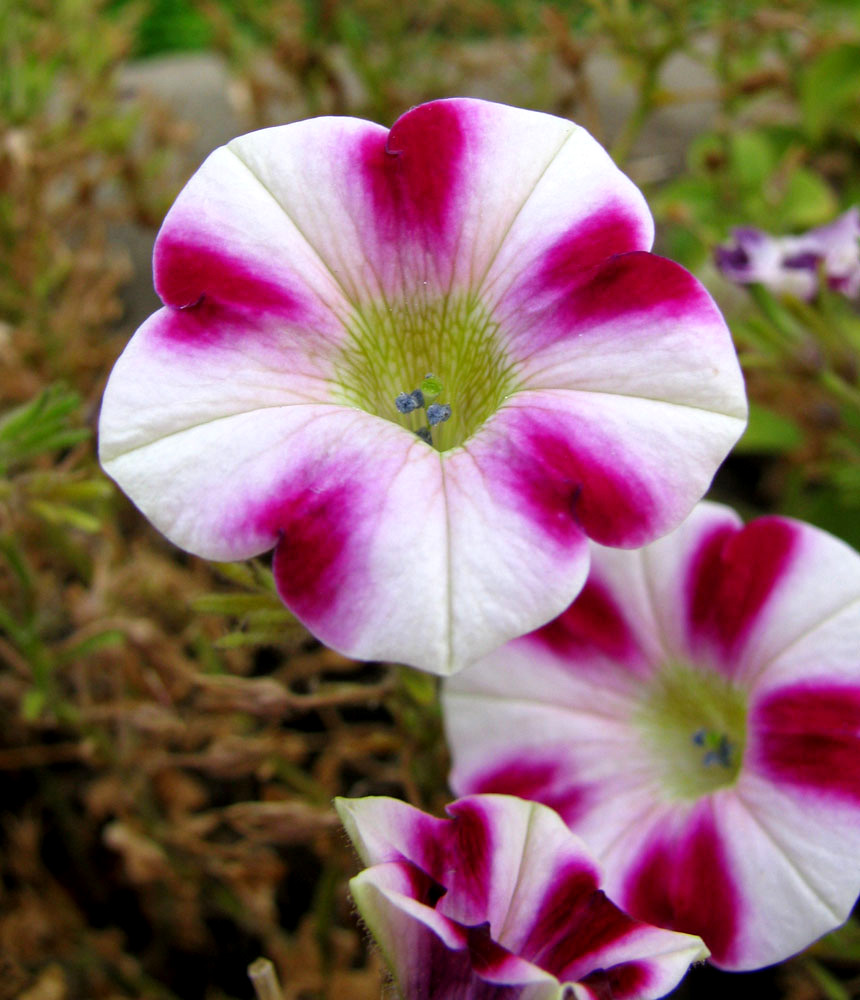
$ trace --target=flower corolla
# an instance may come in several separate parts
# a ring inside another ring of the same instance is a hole
[[[855,206],[830,223],[797,236],[774,237],[766,232],[752,227],[739,227],[732,230],[732,244],[715,248],[715,261],[718,268],[728,280],[742,284],[762,284],[776,294],[789,295],[806,300],[813,299],[819,290],[822,272],[829,287],[853,299],[860,293],[860,211]]]
[[[250,133],[213,152],[184,188],[164,221],[154,251],[155,286],[165,305],[142,325],[119,358],[106,388],[100,422],[101,464],[159,530],[178,546],[208,559],[239,560],[273,549],[277,590],[290,609],[325,643],[356,658],[394,660],[446,674],[557,615],[579,591],[588,570],[588,536],[608,545],[637,546],[673,528],[705,492],[718,465],[744,428],[746,405],[740,369],[724,321],[704,288],[680,266],[650,253],[654,226],[643,197],[587,132],[565,119],[476,100],[453,99],[415,107],[388,129],[352,118],[320,118]]]
[[[457,793],[509,792],[553,806],[603,863],[607,894],[634,917],[701,936],[721,968],[740,970],[775,964],[846,920],[860,890],[860,558],[839,540],[809,525],[779,517],[760,518],[743,527],[735,513],[722,506],[703,502],[677,531],[637,552],[620,552],[594,546],[590,579],[572,607],[553,622],[482,660],[446,684],[445,715],[454,758],[452,786]]]
[[[508,796],[488,795],[464,798],[448,806],[449,819],[437,819],[393,798],[336,799],[339,815],[367,868],[349,883],[361,915],[381,948],[402,1000],[654,1000],[676,987],[691,963],[708,956],[700,938],[652,927],[623,914],[600,890],[600,872],[580,841],[551,809]]]

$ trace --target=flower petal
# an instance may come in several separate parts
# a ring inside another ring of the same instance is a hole
[[[566,606],[582,586],[588,570],[588,549],[586,536],[565,507],[564,493],[570,486],[559,482],[558,472],[543,481],[548,505],[536,516],[517,490],[505,488],[505,478],[512,473],[504,467],[507,456],[524,464],[522,484],[527,477],[526,468],[536,477],[547,471],[545,458],[536,450],[531,457],[511,455],[511,444],[505,437],[502,422],[498,419],[465,447],[442,456],[447,525],[448,597],[452,626],[451,673],[486,654],[503,643],[546,622]],[[555,519],[547,531],[546,523]]]
[[[519,795],[555,808],[571,826],[584,824],[593,809],[603,808],[641,782],[643,759],[629,725],[639,684],[638,672],[617,667],[601,650],[584,649],[576,664],[559,654],[555,644],[546,645],[542,630],[511,643],[447,681],[443,693],[444,720],[453,760],[450,784],[458,795],[493,792]]]
[[[831,657],[846,662],[839,650],[860,625],[860,557],[843,542],[812,526],[786,518],[764,517],[738,529],[726,524],[702,535],[696,546],[688,545],[688,568],[685,575],[687,648],[745,684],[755,684],[759,693],[770,683],[782,684],[791,676],[810,676],[809,672],[832,674]],[[827,661],[822,660],[822,649],[827,651]],[[662,550],[654,548],[656,558]]]
[[[449,821],[433,817],[402,801],[384,796],[370,796],[359,798],[336,797],[334,804],[344,828],[364,864],[370,866],[393,861],[407,860],[435,879],[444,864],[442,846]]]
[[[718,413],[743,421],[747,418],[744,388],[729,330],[711,296],[692,274],[673,262],[650,253],[636,252],[619,254],[587,270],[549,281],[540,270],[535,277],[526,272],[498,309],[497,315],[504,330],[514,332],[509,348],[520,365],[521,376],[529,388],[562,388],[636,396]]]
[[[860,678],[855,678],[853,684],[837,681],[825,684],[820,680],[810,680],[770,690],[755,706],[751,727],[757,735],[757,744],[749,753],[757,771],[779,785],[789,785],[809,792],[808,798],[819,798],[824,806],[829,800],[836,799],[860,809]]]
[[[474,929],[463,928],[415,898],[421,875],[405,863],[392,862],[368,868],[350,881],[350,889],[363,918],[381,949],[396,982],[399,994],[405,1000],[455,1000],[467,996],[472,1000],[560,1000],[561,989],[557,981],[539,969],[481,941],[481,934]]]
[[[460,982],[468,973],[462,959],[432,951],[433,942],[418,944],[408,918],[421,922],[453,951],[468,950],[471,967],[483,981],[509,986],[548,982],[570,984],[579,1000],[603,1000],[604,996],[645,1000],[662,996],[679,982],[691,963],[708,955],[700,939],[641,924],[623,913],[599,890],[599,871],[581,843],[553,810],[508,796],[484,795],[462,799],[449,806],[450,820],[436,820],[392,799],[336,800],[338,812],[364,860],[385,857],[351,883],[357,903],[399,978],[440,976],[450,969]],[[431,959],[439,966],[435,974],[428,965]]]
[[[697,932],[710,944],[712,964],[731,971],[751,970],[782,961],[843,922],[848,917],[860,887],[860,877],[851,878],[845,860],[856,855],[857,811],[826,807],[817,796],[799,795],[747,771],[735,790],[724,790],[692,807],[679,806],[629,818],[637,826],[635,836],[619,843],[603,858],[609,876],[606,886],[626,909],[644,919]]]
[[[634,548],[670,529],[686,515],[710,483],[713,472],[740,426],[736,418],[645,399],[610,394],[546,389],[521,392],[511,397],[468,448],[486,477],[500,484],[504,501],[520,507],[541,530],[547,541],[563,546],[580,530],[601,544]]]
[[[466,450],[439,455],[401,427],[358,410],[329,402],[325,364],[293,345],[293,334],[280,321],[246,315],[231,307],[204,304],[189,310],[163,309],[142,326],[116,365],[105,394],[100,425],[100,456],[104,466],[152,522],[177,545],[206,558],[237,559],[258,554],[277,544],[275,571],[285,603],[324,641],[351,656],[399,660],[439,672],[450,672],[518,634],[542,624],[569,603],[588,571],[585,537],[572,520],[563,544],[541,545],[543,535],[514,503],[505,503]]]
[[[167,215],[156,240],[153,265],[156,290],[166,305],[192,309],[202,303],[242,309],[251,319],[260,314],[273,314],[307,331],[344,313],[348,305],[338,280],[260,180],[245,165],[229,145],[215,150],[183,188]],[[286,128],[271,131],[271,135],[288,133]]]
[[[718,793],[697,803],[661,810],[662,815],[647,825],[637,825],[637,848],[629,850],[618,847],[605,854],[608,874],[607,888],[627,911],[642,920],[700,935],[711,950],[711,961],[720,967],[737,969],[746,967],[743,962],[744,937],[748,928],[746,907],[753,892],[752,884],[742,882],[732,864],[734,856],[726,847],[736,839],[737,831],[730,832],[723,807],[731,798],[727,795]],[[751,967],[769,963],[753,962]]]
[[[341,282],[353,302],[371,293],[390,295],[424,282],[435,291],[447,291],[454,285],[474,288],[496,257],[494,279],[547,237],[588,220],[592,222],[608,204],[616,204],[624,226],[615,226],[600,254],[649,246],[653,231],[650,216],[641,195],[587,132],[562,119],[483,101],[457,98],[423,104],[400,117],[389,131],[351,119],[317,119],[239,137],[228,147],[269,192]]]

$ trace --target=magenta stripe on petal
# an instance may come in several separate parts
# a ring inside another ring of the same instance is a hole
[[[386,138],[371,136],[364,140],[362,170],[370,193],[380,235],[383,240],[397,238],[403,225],[408,231],[442,234],[452,218],[451,208],[461,172],[465,141],[464,129],[460,119],[462,112],[454,102],[438,101],[422,105],[405,114],[395,122]]]
[[[799,540],[798,529],[789,522],[778,517],[763,517],[740,529],[719,526],[702,540],[692,558],[686,584],[687,614],[691,638],[705,637],[730,657],[748,634],[779,581],[788,570],[796,553]]]
[[[600,963],[600,953],[628,935],[640,929],[640,924],[608,900],[602,891],[592,893],[584,905],[574,905],[573,912],[568,909],[567,932],[556,940],[551,948],[543,951],[537,960],[538,964],[557,975],[561,979],[579,977],[583,961],[592,965]]]
[[[355,608],[344,608],[342,615],[332,615],[336,605],[357,595],[346,583],[349,569],[360,560],[360,543],[354,525],[366,500],[358,482],[345,479],[329,484],[318,478],[311,486],[299,476],[294,482],[282,488],[277,497],[256,513],[254,527],[258,532],[280,536],[274,552],[273,569],[278,592],[290,609],[315,631],[323,621],[328,626],[336,618],[337,637],[332,635],[330,626],[322,628],[326,640],[333,644],[345,644],[355,618]]]
[[[605,585],[600,582],[592,573],[576,600],[557,618],[529,635],[529,641],[540,643],[575,667],[576,656],[600,654],[621,663],[640,661],[641,652],[634,635],[620,608]]]
[[[156,289],[165,304],[185,309],[207,300],[260,312],[274,312],[290,322],[307,321],[309,312],[301,297],[283,285],[259,274],[242,261],[209,244],[197,244],[174,239],[172,235],[157,240],[154,256],[154,269]]]
[[[706,799],[690,817],[684,830],[676,837],[656,838],[647,849],[640,862],[628,877],[621,902],[625,909],[639,919],[670,929],[700,936],[711,951],[714,964],[731,963],[739,934],[741,899],[729,868],[723,844],[710,811],[710,802]]]
[[[477,926],[467,927],[466,931],[469,953],[473,968],[478,975],[485,976],[499,975],[511,958],[511,953],[491,938],[489,923],[485,922]]]
[[[650,986],[652,977],[650,969],[644,963],[631,962],[615,966],[607,970],[598,970],[582,978],[580,982],[591,990],[597,1000],[636,1000]]]
[[[637,922],[608,900],[603,892],[598,890],[594,871],[570,863],[565,871],[554,873],[553,885],[539,909],[534,926],[522,951],[524,956],[561,979],[579,978],[583,961],[593,956],[591,967],[599,963],[599,953],[639,928]]]
[[[697,308],[705,307],[710,315],[716,311],[703,287],[693,275],[674,262],[650,253],[638,251],[617,256],[594,268],[587,277],[577,278],[577,287],[571,296],[560,303],[559,308],[578,332],[632,314],[647,313],[650,319],[663,318],[678,321],[688,320]],[[623,332],[623,325],[619,324],[619,332]]]
[[[516,757],[496,763],[492,767],[468,779],[467,787],[457,787],[458,794],[492,793],[509,794],[530,801],[539,802],[555,810],[567,824],[571,825],[583,815],[589,800],[588,788],[572,784],[571,765],[565,760],[557,759],[550,761],[527,761],[520,752]]]
[[[485,919],[488,909],[492,878],[492,862],[495,845],[490,819],[478,801],[462,800],[450,805],[447,810],[453,821],[448,828],[450,840],[446,847],[446,869],[452,864],[454,868],[438,875],[449,890],[449,895],[439,910],[459,921],[471,922],[476,914],[481,919]]]
[[[724,334],[724,325],[716,320],[720,315],[705,289],[694,276],[672,261],[644,251],[621,253],[582,271],[572,264],[566,266],[560,249],[556,258],[550,258],[536,280],[528,279],[514,289],[511,304],[533,316],[523,340],[523,348],[531,354],[567,337],[649,337],[656,324],[703,324]]]
[[[751,724],[752,731],[757,734],[754,768],[776,782],[783,782],[847,800],[854,804],[860,803],[860,691],[855,687],[802,683],[770,692],[754,709]]]
[[[508,448],[493,457],[504,466],[493,474],[509,484],[518,504],[549,539],[560,545],[572,545],[583,531],[593,540],[605,545],[630,546],[643,543],[651,537],[651,524],[657,517],[656,505],[647,484],[639,480],[633,471],[618,461],[617,447],[608,441],[602,450],[594,439],[594,428],[588,428],[588,447],[572,427],[555,427],[551,417],[521,409],[508,430]]]
[[[604,206],[566,232],[546,251],[535,284],[540,291],[551,290],[567,293],[585,277],[582,272],[615,255],[647,249],[646,243],[650,234],[644,232],[641,210],[630,205],[621,204]]]

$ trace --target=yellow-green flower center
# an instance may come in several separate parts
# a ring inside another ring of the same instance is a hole
[[[735,783],[741,768],[746,740],[747,705],[745,693],[717,671],[698,669],[685,664],[671,663],[663,666],[648,684],[641,707],[634,720],[644,745],[659,773],[663,786],[670,796],[683,799],[694,799]]]
[[[498,325],[476,299],[465,296],[450,296],[439,301],[375,303],[356,310],[347,323],[349,336],[334,368],[338,395],[343,401],[417,432],[427,425],[426,411],[420,408],[404,414],[394,402],[400,395],[420,388],[430,373],[437,378],[443,389],[431,402],[452,407],[450,417],[432,427],[432,445],[443,452],[464,443],[497,409],[516,386],[512,363],[499,343]]]

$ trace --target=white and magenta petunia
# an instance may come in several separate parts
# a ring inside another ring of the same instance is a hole
[[[207,559],[243,559],[275,547],[274,568],[282,599],[325,643],[354,657],[396,660],[446,674],[557,615],[578,592],[588,571],[587,536],[607,545],[637,546],[675,527],[706,490],[715,470],[744,427],[746,408],[742,380],[727,328],[706,290],[682,267],[650,253],[653,223],[642,195],[584,130],[558,117],[459,98],[418,106],[390,129],[351,118],[315,119],[244,135],[212,153],[180,194],[161,228],[154,255],[155,285],[165,305],[139,329],[116,364],[105,393],[100,426],[101,463],[154,524],[176,544]]]
[[[635,917],[703,937],[717,966],[740,970],[772,964],[800,950],[847,918],[860,887],[860,556],[837,539],[806,524],[778,517],[763,517],[743,527],[734,511],[704,502],[677,531],[637,552],[621,552],[594,546],[590,576],[579,598],[557,620],[490,655],[446,684],[445,711],[454,760],[452,785],[457,793],[508,791],[555,807],[604,865],[608,895]]]
[[[437,819],[393,798],[336,799],[339,815],[367,868],[349,883],[357,906],[384,954],[402,1000],[651,1000],[665,995],[679,983],[691,963],[708,955],[700,938],[650,926],[625,915],[600,891],[600,872],[579,838],[572,834],[555,812],[539,804],[504,795],[479,795],[460,800],[448,806],[449,819]]]
[[[737,227],[732,232],[732,244],[716,247],[715,260],[718,268],[728,280],[741,284],[760,283],[777,294],[794,296],[803,299],[812,299],[819,291],[822,273],[829,287],[853,299],[860,293],[860,209],[853,207],[830,223],[796,236],[775,237],[764,231],[750,227]]]

